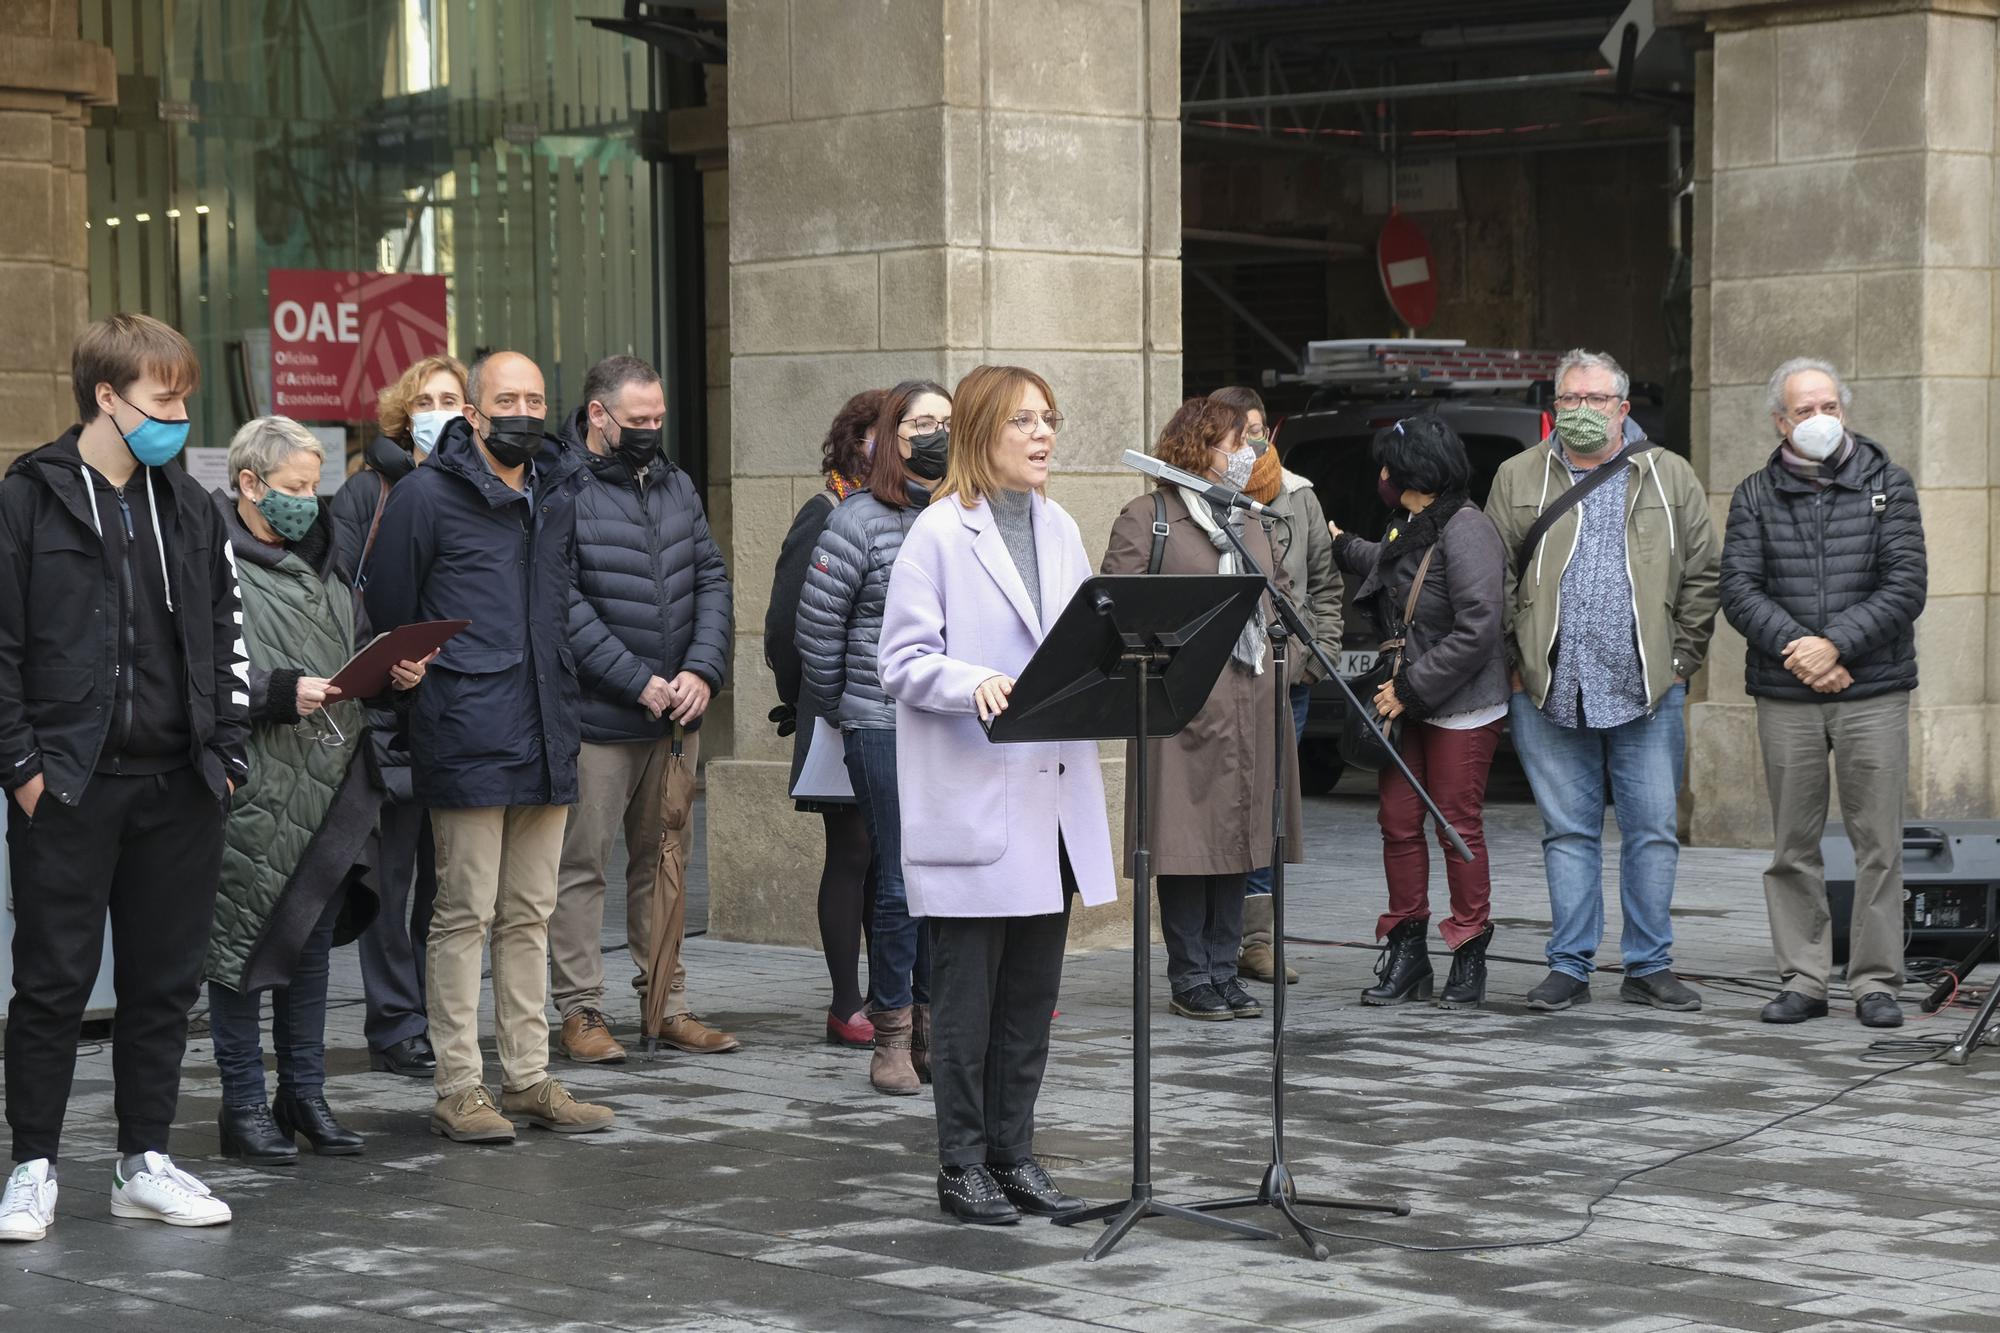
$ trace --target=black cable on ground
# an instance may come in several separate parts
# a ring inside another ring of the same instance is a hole
[[[1560,1245],[1583,1237],[1597,1221],[1597,1209],[1628,1182],[1695,1157],[1737,1144],[1828,1106],[1895,1073],[1929,1062],[1942,1054],[1946,1046],[1938,1045],[1928,1055],[1882,1069],[1842,1088],[1823,1099],[1731,1137],[1686,1150],[1655,1163],[1630,1170],[1614,1178],[1585,1204],[1584,1220],[1572,1230],[1557,1237],[1518,1241],[1431,1245],[1400,1241],[1377,1235],[1349,1233],[1312,1226],[1301,1221],[1299,1225],[1314,1235],[1420,1253],[1460,1253],[1497,1251]],[[1899,1044],[1892,1041],[1874,1043],[1878,1048]]]

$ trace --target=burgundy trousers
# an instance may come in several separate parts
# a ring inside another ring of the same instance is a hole
[[[1490,874],[1483,829],[1483,806],[1489,772],[1503,724],[1497,721],[1469,731],[1448,729],[1406,720],[1398,746],[1404,761],[1472,851],[1473,862],[1461,862],[1440,836],[1452,911],[1439,928],[1443,941],[1452,949],[1483,931],[1489,920]],[[1429,919],[1429,860],[1424,832],[1427,810],[1402,773],[1390,765],[1378,773],[1379,821],[1383,836],[1385,873],[1388,886],[1388,911],[1378,919],[1378,938],[1385,937],[1403,921]]]

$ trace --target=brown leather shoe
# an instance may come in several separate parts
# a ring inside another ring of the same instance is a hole
[[[610,1034],[604,1015],[596,1009],[584,1008],[566,1018],[562,1025],[559,1040],[559,1049],[566,1058],[579,1063],[623,1063],[627,1058],[627,1050]]]
[[[931,1081],[930,1062],[931,1010],[929,1003],[920,1003],[913,1006],[911,1041],[911,1064],[920,1081],[927,1084]]]
[[[475,1085],[457,1094],[437,1101],[430,1122],[431,1132],[461,1143],[512,1143],[516,1136],[515,1126],[497,1111],[484,1085]]]
[[[741,1042],[732,1034],[705,1026],[691,1013],[665,1017],[658,1038],[663,1043],[690,1054],[707,1054],[733,1052],[740,1048]]]
[[[568,1133],[590,1132],[609,1128],[615,1117],[614,1111],[606,1106],[583,1103],[574,1099],[557,1079],[546,1076],[540,1083],[519,1092],[503,1092],[501,1108],[506,1114],[523,1118],[530,1124],[553,1132]]]
[[[912,1063],[913,1007],[906,1006],[895,1010],[871,1010],[869,1016],[875,1027],[875,1045],[870,1067],[870,1083],[877,1091],[889,1095],[915,1095],[921,1091],[922,1083]]]

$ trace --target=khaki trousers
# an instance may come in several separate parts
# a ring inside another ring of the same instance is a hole
[[[1838,777],[1841,814],[1857,863],[1846,983],[1854,998],[1878,991],[1896,996],[1903,981],[1902,826],[1908,767],[1909,693],[1899,692],[1864,700],[1811,702],[1756,699],[1756,709],[1774,826],[1774,862],[1763,877],[1777,968],[1785,988],[1819,999],[1825,998],[1832,970],[1832,940],[1820,842],[1827,815],[1830,789],[1828,755]]]
[[[436,1061],[435,1091],[443,1099],[483,1082],[484,1068],[478,1037],[482,950],[490,929],[496,1043],[505,1091],[523,1091],[546,1077],[548,1030],[546,1015],[548,922],[556,900],[557,871],[567,806],[515,806],[431,810],[438,889],[427,949],[427,1012]]]
[[[684,884],[657,882],[665,825],[662,815],[662,789],[671,749],[671,737],[655,742],[583,744],[578,761],[579,802],[570,810],[563,839],[556,906],[550,929],[551,1000],[564,1019],[585,1008],[603,1010],[605,970],[602,947],[606,869],[621,824],[626,840],[626,934],[635,990],[643,997],[647,986],[652,912],[667,911],[672,984],[663,1014],[669,1019],[689,1011],[680,945],[685,916]],[[685,762],[692,768],[699,760],[699,731],[683,735]]]

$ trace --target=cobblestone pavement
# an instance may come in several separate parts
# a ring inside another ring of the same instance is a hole
[[[1551,1017],[1524,1010],[1548,926],[1533,809],[1515,802],[1491,812],[1500,955],[1489,1007],[1462,1013],[1358,1006],[1375,955],[1347,943],[1367,939],[1383,893],[1371,800],[1359,792],[1311,802],[1308,865],[1292,876],[1294,951],[1290,1094],[1292,1162],[1307,1191],[1407,1200],[1408,1218],[1329,1214],[1331,1259],[1314,1263],[1295,1242],[1233,1241],[1173,1223],[1146,1222],[1102,1263],[1081,1261],[1091,1235],[1033,1223],[996,1231],[945,1225],[933,1199],[929,1098],[883,1099],[866,1086],[866,1056],[819,1043],[825,976],[816,953],[692,940],[687,962],[698,1009],[746,1039],[741,1054],[556,1070],[579,1094],[617,1107],[615,1131],[573,1139],[526,1131],[512,1148],[451,1146],[427,1134],[428,1086],[367,1071],[352,949],[336,955],[328,1098],[369,1140],[366,1155],[256,1171],[215,1159],[218,1092],[205,1039],[191,1044],[175,1147],[237,1210],[233,1227],[189,1232],[108,1218],[111,1088],[107,1054],[87,1046],[72,1107],[58,1227],[44,1243],[0,1251],[0,1326],[10,1330],[396,1329],[1237,1329],[1974,1330],[2000,1327],[2000,1050],[1896,1072],[1862,1061],[1870,1039],[1846,1011],[1798,1029],[1760,1028],[1753,988],[1707,982],[1702,1012],[1672,1015],[1617,1002],[1616,978],[1600,976],[1588,1008]],[[1267,1024],[1195,1024],[1156,1020],[1156,1173],[1161,1196],[1184,1201],[1252,1190],[1266,1160]],[[1072,1190],[1110,1200],[1127,1191],[1130,952],[1109,952],[1070,960],[1041,1115],[1040,1147]],[[1769,964],[1757,853],[1697,849],[1683,855],[1677,909],[1678,967],[1690,977],[1759,976]],[[1589,1201],[1623,1173],[1709,1147],[1620,1187],[1576,1240]],[[1450,1255],[1391,1249],[1390,1240],[1415,1246],[1513,1243],[1521,1247]],[[1963,1017],[1915,1019],[1901,1036],[1952,1033]],[[613,1015],[622,1032],[637,1022],[628,994]]]

